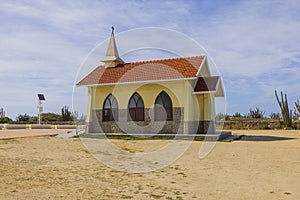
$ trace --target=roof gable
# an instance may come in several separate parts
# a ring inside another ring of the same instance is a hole
[[[203,92],[212,91],[216,91],[218,82],[220,77],[218,76],[213,76],[211,77],[200,77],[198,80],[194,89],[194,92]]]
[[[198,79],[196,84],[194,88],[194,94],[212,93],[216,93],[216,96],[219,97],[224,97],[224,90],[221,79],[219,76],[212,76],[208,77],[201,77]]]

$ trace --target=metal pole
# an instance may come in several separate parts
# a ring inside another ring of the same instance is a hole
[[[41,100],[38,100],[38,123],[40,126],[41,122],[41,116],[42,104]]]

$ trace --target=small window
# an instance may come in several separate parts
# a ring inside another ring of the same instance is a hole
[[[144,121],[144,104],[143,100],[139,94],[138,93],[134,93],[131,97],[128,104],[128,120],[131,121]]]
[[[162,91],[157,97],[155,101],[155,121],[163,121],[167,120],[168,121],[172,121],[173,119],[173,113],[172,102],[170,97],[166,92]]]
[[[105,100],[103,106],[103,121],[117,121],[118,119],[118,103],[115,97],[111,94],[109,94]]]

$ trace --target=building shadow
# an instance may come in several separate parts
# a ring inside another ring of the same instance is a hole
[[[245,135],[241,135],[240,137],[235,140],[244,141],[259,141],[257,142],[263,141],[261,142],[270,141],[279,141],[290,140],[294,140],[298,138],[283,137],[273,136],[257,136]]]

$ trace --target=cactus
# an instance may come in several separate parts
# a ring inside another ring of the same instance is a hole
[[[66,106],[65,106],[61,109],[61,113],[62,121],[71,121],[72,119],[71,112],[70,112],[68,107]]]
[[[289,110],[287,98],[287,96],[285,93],[285,98],[283,97],[283,93],[281,90],[281,102],[277,94],[277,92],[275,89],[275,94],[276,98],[281,110],[283,122],[286,128],[287,127],[292,127],[292,110]]]
[[[5,112],[3,108],[1,108],[0,111],[0,117],[5,117]]]
[[[299,118],[300,116],[300,102],[298,99],[296,103],[295,101],[295,113]]]

